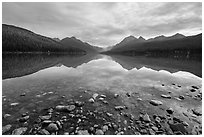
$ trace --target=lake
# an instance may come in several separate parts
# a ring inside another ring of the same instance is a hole
[[[131,57],[119,55],[112,55],[112,56],[97,54],[93,54],[73,56],[64,55],[30,54],[4,54],[2,62],[2,116],[3,134],[157,134],[201,134],[202,130],[202,112],[202,62],[193,60],[183,60],[164,58],[155,58],[139,56],[135,57]]]

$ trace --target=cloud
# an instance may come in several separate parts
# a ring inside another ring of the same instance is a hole
[[[52,37],[59,37],[60,39],[67,37],[74,36],[95,46],[104,46],[104,47],[113,45],[121,41],[125,37],[129,35],[133,35],[137,37],[141,35],[147,38],[153,37],[159,35],[170,35],[179,32],[185,35],[191,35],[201,33],[202,27],[202,3],[171,3],[173,2],[165,3],[131,3],[116,3],[112,2],[106,3],[75,3],[71,2],[67,3],[24,3],[20,2],[16,3],[10,2],[3,2],[2,7],[2,23],[11,24],[32,30],[36,33]]]

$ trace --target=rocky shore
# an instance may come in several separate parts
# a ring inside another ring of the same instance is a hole
[[[180,93],[172,94],[171,92],[165,93],[156,93],[149,98],[144,98],[140,92],[134,92],[114,93],[106,91],[102,91],[98,92],[81,88],[70,98],[65,95],[61,95],[56,92],[43,92],[34,96],[34,93],[22,93],[19,97],[21,100],[29,96],[28,100],[32,98],[35,105],[28,104],[29,108],[22,109],[26,104],[22,104],[22,102],[13,102],[6,97],[8,96],[3,96],[3,120],[2,135],[24,135],[22,134],[30,135],[165,135],[195,135],[202,134],[202,112],[200,107],[190,107],[193,106],[197,106],[192,104],[186,107],[185,105],[185,101],[189,102],[190,101],[201,104],[202,98],[201,88],[196,86],[192,85],[189,90],[184,93]],[[176,102],[182,109],[178,110],[177,106],[173,107],[167,104],[170,102]],[[182,88],[180,85],[172,84],[171,86]],[[161,83],[161,88],[168,85],[162,84]],[[17,113],[14,110],[22,110]]]

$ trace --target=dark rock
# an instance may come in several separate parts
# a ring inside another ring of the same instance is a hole
[[[195,89],[200,89],[196,86],[190,86]]]
[[[202,115],[202,111],[200,111],[197,109],[192,109],[193,114],[198,115],[196,116],[201,116]]]
[[[24,134],[27,130],[27,127],[21,127],[19,128],[18,128],[14,130],[13,129],[12,135],[20,135]]]
[[[25,96],[26,94],[27,93],[23,93],[19,96]]]
[[[54,132],[59,130],[56,124],[52,123],[50,123],[47,128],[48,131],[50,132]]]
[[[166,111],[170,114],[173,114],[174,110],[172,108],[168,108]]]
[[[2,127],[2,134],[6,133],[7,132],[11,129],[12,125],[8,124],[8,125]]]
[[[131,95],[130,93],[126,93],[126,94],[129,98]]]
[[[166,95],[162,94],[161,97],[171,99],[171,96],[170,95]]]
[[[183,124],[181,123],[174,123],[168,122],[168,123],[170,127],[173,132],[180,132],[184,134],[188,133],[187,132]]]
[[[191,92],[196,92],[196,90],[194,89],[190,89]]]
[[[95,132],[95,128],[94,127],[90,127],[88,130],[88,131],[90,134],[94,134]]]
[[[181,96],[180,94],[179,99],[183,99],[182,100],[186,98],[182,95]]]
[[[156,100],[151,100],[150,103],[151,104],[155,106],[161,105],[164,104],[160,101]]]

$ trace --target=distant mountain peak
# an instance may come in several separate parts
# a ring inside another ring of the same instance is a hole
[[[142,41],[146,40],[141,36],[137,39],[140,40],[144,40]]]

